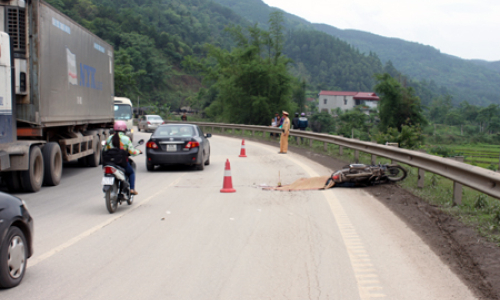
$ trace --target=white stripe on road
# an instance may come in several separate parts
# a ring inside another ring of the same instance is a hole
[[[182,178],[186,175],[186,173],[181,175],[173,182],[153,195],[147,198],[123,213],[115,216],[100,224],[90,229],[71,239],[47,252],[39,256],[30,259],[28,265],[30,268],[45,260],[51,257],[57,253],[62,251],[72,246],[87,237],[93,234],[117,220],[130,213],[136,209],[149,202],[149,201],[165,191],[167,189],[179,183]]]

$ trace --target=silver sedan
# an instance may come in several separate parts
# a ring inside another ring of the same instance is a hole
[[[145,115],[140,117],[138,125],[138,129],[139,131],[143,130],[147,132],[155,131],[157,127],[165,123],[161,117],[157,115]]]

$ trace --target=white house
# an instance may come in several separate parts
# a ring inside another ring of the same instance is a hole
[[[343,111],[355,108],[355,106],[362,105],[367,112],[370,109],[377,109],[380,98],[373,92],[357,92],[335,91],[322,91],[318,94],[319,100],[318,108],[320,112],[322,111],[326,111],[330,113],[337,108],[341,108]]]

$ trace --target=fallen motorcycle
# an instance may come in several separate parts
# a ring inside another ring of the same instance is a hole
[[[400,181],[405,179],[407,176],[407,171],[402,167],[396,164],[381,164],[377,165],[355,164],[350,164],[335,172],[331,176],[325,183],[325,189],[335,186],[340,187],[347,187],[368,186]]]

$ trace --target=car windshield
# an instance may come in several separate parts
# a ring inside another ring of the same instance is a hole
[[[128,120],[132,118],[132,107],[129,105],[125,105],[115,104],[114,107],[114,116],[116,120]]]
[[[153,121],[162,121],[162,118],[159,116],[148,116],[148,120]]]
[[[191,126],[174,125],[172,126],[164,126],[157,129],[154,134],[155,137],[189,137],[194,135],[194,128]]]

